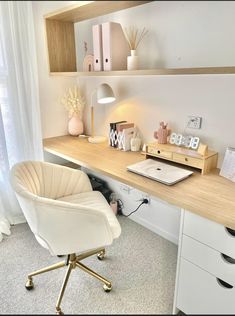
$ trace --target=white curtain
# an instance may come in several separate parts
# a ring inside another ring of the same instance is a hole
[[[36,49],[33,18],[32,5],[31,1],[1,1],[0,4],[0,241],[2,238],[2,233],[6,234],[10,234],[10,224],[16,224],[25,220],[10,185],[9,178],[9,171],[14,163],[24,160],[43,160],[43,154],[40,115],[39,98],[38,79],[36,55]]]

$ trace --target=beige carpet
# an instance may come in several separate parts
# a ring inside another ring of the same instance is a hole
[[[122,234],[112,245],[106,249],[106,260],[100,261],[94,256],[86,259],[82,262],[112,281],[113,289],[110,293],[105,293],[102,288],[102,283],[78,269],[73,270],[62,303],[62,309],[65,314],[171,314],[172,310],[176,269],[177,249],[175,245],[129,219],[118,216],[122,229]],[[8,236],[0,244],[0,314],[55,314],[55,306],[66,268],[63,268],[34,277],[35,288],[31,291],[27,291],[24,286],[27,274],[35,270],[62,260],[63,258],[52,257],[48,252],[38,244],[27,224],[20,224],[12,227],[12,235]]]

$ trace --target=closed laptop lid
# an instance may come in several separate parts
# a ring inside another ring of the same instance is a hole
[[[186,178],[192,174],[193,174],[193,172],[182,168],[173,166],[166,163],[160,162],[156,160],[151,159],[147,159],[145,160],[132,165],[127,166],[127,170],[163,183],[167,185],[172,185]]]

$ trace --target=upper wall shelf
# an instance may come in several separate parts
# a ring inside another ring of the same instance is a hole
[[[46,15],[43,17],[47,20],[56,20],[62,22],[72,22],[74,23],[104,15],[114,12],[133,7],[141,5],[152,1],[153,0],[149,1],[84,1],[82,3],[67,7],[68,8],[58,10],[52,13]]]
[[[176,68],[168,69],[170,68],[162,69],[164,68],[158,69],[150,69],[142,70],[124,71],[126,70],[118,71],[110,71],[90,72],[51,72],[50,75],[55,76],[77,77],[78,76],[87,76],[85,77],[92,76],[94,77],[99,76],[132,76],[155,75],[182,75],[205,74],[235,74],[235,66],[233,67],[210,67],[188,68]]]
[[[44,16],[45,20],[47,37],[49,64],[49,69],[50,75],[57,76],[75,77],[78,76],[132,76],[155,75],[182,75],[205,74],[235,74],[235,67],[210,67],[188,68],[158,69],[153,69],[129,71],[112,71],[90,72],[77,72],[76,59],[75,39],[74,28],[74,23],[114,12],[148,3],[153,1],[83,1],[82,3],[67,7]]]
[[[48,49],[49,65],[49,72],[77,72],[74,26],[74,23],[125,9],[141,5],[152,1],[84,1],[84,2],[46,15],[45,17],[44,15],[46,27]]]

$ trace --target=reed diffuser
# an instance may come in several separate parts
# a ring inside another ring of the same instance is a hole
[[[124,33],[126,38],[131,52],[131,56],[128,56],[127,61],[127,69],[130,70],[135,70],[139,68],[139,59],[136,53],[138,47],[141,42],[146,34],[148,33],[148,30],[144,27],[143,29],[139,29],[134,26],[128,26],[130,27],[124,29]]]

